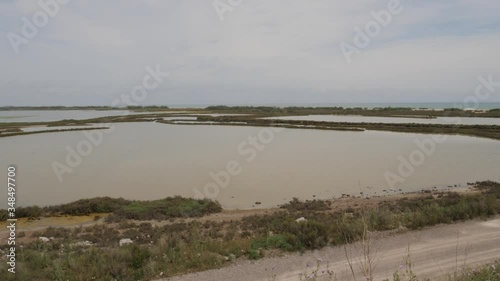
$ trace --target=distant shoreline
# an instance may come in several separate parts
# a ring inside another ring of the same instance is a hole
[[[419,103],[415,102],[401,103],[380,103],[376,102],[372,103],[291,103],[276,103],[224,104],[183,104],[161,105],[144,105],[143,108],[158,108],[174,110],[179,109],[205,109],[209,107],[223,105],[229,107],[286,107],[302,107],[323,108],[327,107],[362,108],[370,109],[391,107],[396,108],[427,109],[434,109],[436,110],[448,108],[463,108],[463,101],[461,102],[425,102]],[[23,106],[1,106],[0,111],[23,110],[127,110],[141,107],[141,106],[126,108],[128,107],[123,107],[101,106],[97,105],[93,106],[32,106],[27,105]],[[500,102],[482,102],[477,104],[474,109],[485,110],[500,108]]]

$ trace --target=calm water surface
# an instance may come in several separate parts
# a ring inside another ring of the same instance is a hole
[[[195,188],[201,191],[208,184],[214,182],[209,173],[223,171],[229,161],[236,161],[243,168],[239,175],[231,177],[229,185],[220,191],[216,198],[227,208],[251,208],[257,200],[263,203],[259,207],[270,207],[289,201],[293,196],[304,199],[329,198],[346,193],[357,194],[361,191],[370,194],[382,194],[382,190],[389,188],[384,178],[385,171],[396,172],[400,163],[399,156],[406,157],[418,148],[414,141],[428,139],[430,135],[381,132],[350,132],[286,129],[274,134],[274,138],[270,140],[268,135],[262,133],[266,128],[227,126],[191,126],[151,123],[125,123],[116,125],[114,131],[104,134],[103,142],[92,150],[71,173],[64,174],[62,183],[57,178],[51,165],[56,161],[65,165],[68,148],[76,149],[78,143],[87,139],[83,132],[52,133],[0,138],[1,167],[5,169],[10,163],[18,166],[18,204],[23,205],[43,205],[63,203],[84,198],[100,196],[122,197],[132,199],[156,199],[174,195],[195,196]],[[435,153],[427,158],[406,181],[395,186],[406,191],[486,179],[500,181],[500,142],[487,139],[450,135],[445,143],[437,145]],[[253,148],[246,142],[251,135],[258,138],[259,134],[266,137],[267,144],[260,143],[259,151],[255,150],[255,159],[248,159]],[[0,208],[6,208],[6,201],[1,200]],[[2,172],[0,178],[5,183],[6,173]],[[244,153],[238,152],[238,146]]]

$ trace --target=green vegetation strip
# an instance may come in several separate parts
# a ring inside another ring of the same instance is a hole
[[[281,120],[257,119],[252,117],[238,116],[232,116],[214,117],[204,116],[198,118],[198,125],[203,125],[203,121],[207,123],[206,125],[234,125],[234,122],[246,122],[246,125],[237,125],[235,126],[252,126],[269,127],[276,126],[288,128],[309,129],[336,130],[362,131],[370,130],[408,133],[435,134],[462,135],[481,137],[500,140],[500,126],[496,125],[463,125],[441,124],[394,123],[376,123],[332,122],[315,121]],[[186,124],[177,124],[171,121],[157,121],[163,123],[181,125]],[[209,122],[216,122],[215,124]]]
[[[198,200],[178,197],[168,197],[164,199],[148,201],[133,201],[120,198],[101,197],[89,199],[82,199],[71,203],[53,206],[43,207],[43,208],[36,206],[16,208],[16,218],[31,218],[70,215],[74,216],[87,215],[95,213],[114,213],[107,219],[116,221],[127,219],[147,220],[154,219],[161,220],[173,218],[188,217],[201,217],[201,216],[222,211],[220,204],[212,200],[204,199]],[[7,210],[0,210],[0,221],[7,221]]]

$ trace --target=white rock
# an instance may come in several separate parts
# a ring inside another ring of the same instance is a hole
[[[133,242],[132,240],[128,238],[123,238],[125,239],[121,239],[119,242],[120,247],[121,246],[129,244],[132,244]]]
[[[302,222],[306,222],[308,220],[303,217],[300,218],[295,221],[298,223]]]
[[[39,237],[39,240],[45,243],[50,241],[50,239],[46,237]]]

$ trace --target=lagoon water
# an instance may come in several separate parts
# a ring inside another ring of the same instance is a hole
[[[447,124],[451,125],[455,124],[474,125],[500,125],[500,118],[486,118],[456,117],[439,117],[430,119],[422,118],[391,117],[375,117],[369,116],[347,115],[308,115],[306,116],[294,116],[272,117],[265,118],[265,119],[286,120],[320,121],[331,122],[355,122],[362,123],[360,122],[371,123],[406,123],[429,124]]]
[[[270,137],[268,128],[225,126],[172,125],[155,123],[117,123],[114,130],[105,132],[101,145],[93,146],[89,154],[83,157],[80,164],[71,168],[72,172],[63,175],[63,182],[59,181],[51,165],[56,162],[66,165],[67,149],[76,149],[77,145],[88,138],[81,132],[64,132],[0,138],[0,166],[6,170],[8,165],[15,164],[18,170],[17,181],[18,186],[17,200],[20,205],[46,205],[63,203],[84,198],[100,196],[122,197],[130,199],[154,199],[177,195],[193,197],[198,189],[202,193],[206,184],[215,183],[209,172],[225,171],[228,161],[235,161],[241,168],[241,173],[231,177],[228,186],[220,190],[216,197],[225,208],[251,208],[257,200],[263,203],[257,207],[272,207],[298,197],[303,199],[330,198],[344,193],[357,194],[361,191],[368,195],[383,194],[382,190],[389,188],[384,177],[386,170],[398,174],[399,157],[406,159],[414,151],[419,150],[414,141],[430,139],[431,135],[368,131],[354,132],[284,129]],[[448,136],[447,141],[436,145],[435,153],[425,158],[425,160],[404,183],[398,183],[394,188],[409,191],[425,188],[458,184],[479,180],[491,180],[500,181],[500,141],[462,136]],[[258,150],[253,149],[249,142],[249,137],[263,137],[264,142],[259,141]],[[1,172],[0,181],[5,182],[6,172]],[[0,208],[6,208],[6,202],[1,201]],[[249,159],[255,154],[255,159]]]

